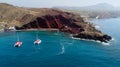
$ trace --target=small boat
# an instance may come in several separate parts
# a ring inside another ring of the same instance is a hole
[[[14,47],[19,47],[23,44],[21,43],[23,42],[19,41],[19,37],[17,32],[17,41],[14,45]]]
[[[35,45],[39,45],[42,41],[38,38],[38,32],[36,32],[36,40],[34,42]]]
[[[97,29],[99,29],[101,27],[98,25],[93,26]]]
[[[37,40],[33,42],[35,43],[33,44],[38,45],[42,42],[41,41],[40,39],[35,39]]]
[[[15,47],[20,47],[22,44],[22,42],[18,41],[17,41],[14,46]]]
[[[99,19],[99,16],[96,16],[96,19]]]

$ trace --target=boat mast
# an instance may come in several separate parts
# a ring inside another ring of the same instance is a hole
[[[36,39],[38,39],[38,30],[36,33]]]
[[[19,36],[17,31],[17,41],[19,41]]]

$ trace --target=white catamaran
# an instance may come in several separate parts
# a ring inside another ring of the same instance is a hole
[[[17,31],[17,41],[14,45],[14,47],[19,47],[23,44],[22,43],[19,39],[19,36]]]
[[[36,32],[36,40],[34,42],[35,45],[39,45],[42,41],[38,38],[38,32]]]

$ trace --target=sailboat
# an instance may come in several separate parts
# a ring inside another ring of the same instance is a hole
[[[38,38],[38,32],[36,32],[36,40],[34,42],[35,45],[39,45],[42,41]]]
[[[14,45],[14,47],[20,47],[22,44],[21,40],[20,42],[19,40],[19,36],[17,32],[17,41]]]
[[[99,16],[96,16],[96,19],[99,19]]]

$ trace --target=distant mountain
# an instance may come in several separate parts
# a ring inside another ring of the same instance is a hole
[[[82,9],[87,8],[85,9],[98,10],[111,11],[115,11],[120,10],[120,9],[110,4],[106,3],[100,3],[98,4],[90,6],[82,7],[81,6]]]
[[[106,3],[100,3],[98,4],[89,6],[79,7],[69,7],[65,6],[61,7],[53,7],[56,8],[69,9],[74,9],[79,10],[77,9],[82,10],[120,10],[118,7],[114,7],[113,5]]]
[[[120,8],[119,7],[115,7],[110,4],[104,3],[99,3],[101,4],[92,5],[92,6],[78,7],[64,7],[66,6],[62,7],[54,7],[54,8],[63,10],[71,12],[75,12],[81,15],[82,15],[92,18],[97,18],[95,17],[99,16],[99,18],[112,18],[119,17],[120,15]]]
[[[105,3],[102,3],[94,5],[90,6],[82,7],[80,8],[83,9],[85,8],[87,11],[87,9],[96,10],[116,10],[116,8],[110,4]]]

